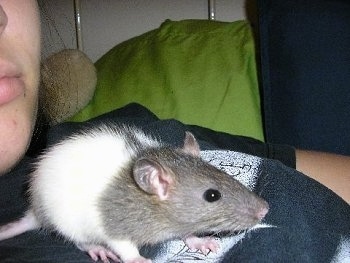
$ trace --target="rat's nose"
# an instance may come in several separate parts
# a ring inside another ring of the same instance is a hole
[[[258,211],[256,215],[259,220],[262,220],[268,212],[268,208],[264,207],[265,208],[262,208]]]
[[[0,37],[6,27],[8,22],[8,18],[6,13],[3,9],[1,5],[0,6]]]
[[[259,208],[256,211],[256,215],[255,213],[256,218],[260,220],[261,221],[266,215],[269,210],[269,204],[264,200],[260,200]]]

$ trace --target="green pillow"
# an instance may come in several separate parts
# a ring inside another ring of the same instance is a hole
[[[80,112],[70,120],[77,121],[82,121],[123,106],[132,102],[136,102],[148,108],[162,119],[174,118],[188,124],[193,124],[232,134],[249,136],[263,141],[263,133],[257,77],[254,42],[250,26],[247,21],[222,22],[203,20],[195,20],[173,21],[167,20],[159,28],[124,42],[114,47],[96,62],[98,80],[96,90],[92,101]]]

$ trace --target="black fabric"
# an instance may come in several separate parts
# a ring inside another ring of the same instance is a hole
[[[332,152],[350,155],[350,95],[350,2],[346,0],[258,0],[261,56],[261,74],[263,95],[265,132],[267,142],[288,144],[300,148]]]
[[[23,212],[27,207],[27,203],[26,199],[27,195],[26,190],[28,179],[28,175],[30,172],[32,158],[25,157],[16,167],[16,168],[9,173],[2,176],[0,176],[0,225],[3,224],[9,220],[9,215],[13,218],[17,218],[21,216]]]
[[[247,165],[251,168],[251,174],[255,181],[253,190],[260,194],[270,204],[270,210],[264,222],[272,227],[258,229],[248,234],[226,252],[223,259],[208,262],[329,262],[335,258],[344,240],[350,240],[350,206],[325,187],[290,168],[280,162],[290,163],[295,162],[294,149],[283,146],[266,145],[255,140],[220,133],[194,126],[187,126],[174,120],[160,120],[146,109],[136,104],[132,104],[124,108],[106,114],[86,123],[67,123],[57,126],[50,130],[48,138],[49,144],[56,143],[66,136],[86,126],[95,125],[101,122],[109,122],[133,124],[158,137],[167,143],[178,146],[182,145],[185,131],[190,129],[198,139],[201,147],[204,152],[211,154],[221,162],[220,155],[231,159],[235,156],[242,157],[250,161],[243,160],[246,164],[241,166],[239,161],[237,166],[241,171],[246,170]],[[72,244],[51,233],[36,231],[31,231],[17,237],[0,242],[0,262],[91,262],[86,253],[80,251]],[[26,174],[30,169],[31,159],[26,159],[13,171],[4,177],[0,177],[0,218],[2,223],[18,217],[25,209],[27,205],[24,193],[23,186],[28,178]],[[157,246],[141,248],[144,256],[156,257],[159,253],[175,255],[169,252],[166,243]],[[274,156],[288,156],[289,160],[276,160],[265,158]],[[261,158],[234,152],[239,151],[258,154]],[[187,256],[187,260],[178,260],[173,262],[191,262]],[[254,161],[259,161],[259,165],[253,168]],[[171,262],[169,260],[154,262]],[[345,247],[349,253],[350,247]]]
[[[350,238],[350,207],[323,186],[277,162],[265,161],[262,166],[261,175],[257,191],[262,191],[262,196],[269,204],[271,209],[266,218],[265,222],[276,227],[275,229],[268,228],[264,229],[259,229],[260,233],[242,241],[242,246],[233,247],[222,262],[339,262],[348,262],[350,258],[350,243],[345,250],[348,256],[344,257],[337,255],[337,249],[343,241],[342,237]]]

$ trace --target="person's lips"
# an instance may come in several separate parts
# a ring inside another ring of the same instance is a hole
[[[0,78],[0,106],[8,103],[14,100],[18,97],[25,94],[24,93],[25,89],[25,85],[23,81],[20,77],[16,76],[5,76]]]

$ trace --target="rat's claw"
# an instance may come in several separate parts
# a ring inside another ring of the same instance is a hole
[[[220,247],[217,241],[213,238],[207,238],[206,244],[208,249],[214,253],[217,253]]]
[[[114,253],[112,251],[108,250],[106,252],[108,258],[112,259],[114,262],[121,262],[120,258]]]
[[[89,251],[87,252],[89,256],[90,256],[92,260],[96,262],[98,259],[98,257],[95,252],[91,251]]]
[[[110,262],[107,256],[106,251],[102,250],[101,250],[97,253],[99,253],[99,258],[100,258],[102,262],[106,263],[110,263]]]
[[[110,263],[110,259],[114,261],[112,262],[121,262],[119,258],[115,253],[108,249],[102,246],[97,245],[85,244],[79,244],[79,246],[78,246],[81,250],[86,251],[93,261],[98,261],[99,259],[104,263]]]
[[[219,250],[219,245],[215,239],[210,237],[205,237],[201,238],[193,236],[189,236],[191,237],[187,237],[185,241],[186,245],[192,250],[199,250],[205,255],[206,255],[211,251],[215,253]]]

